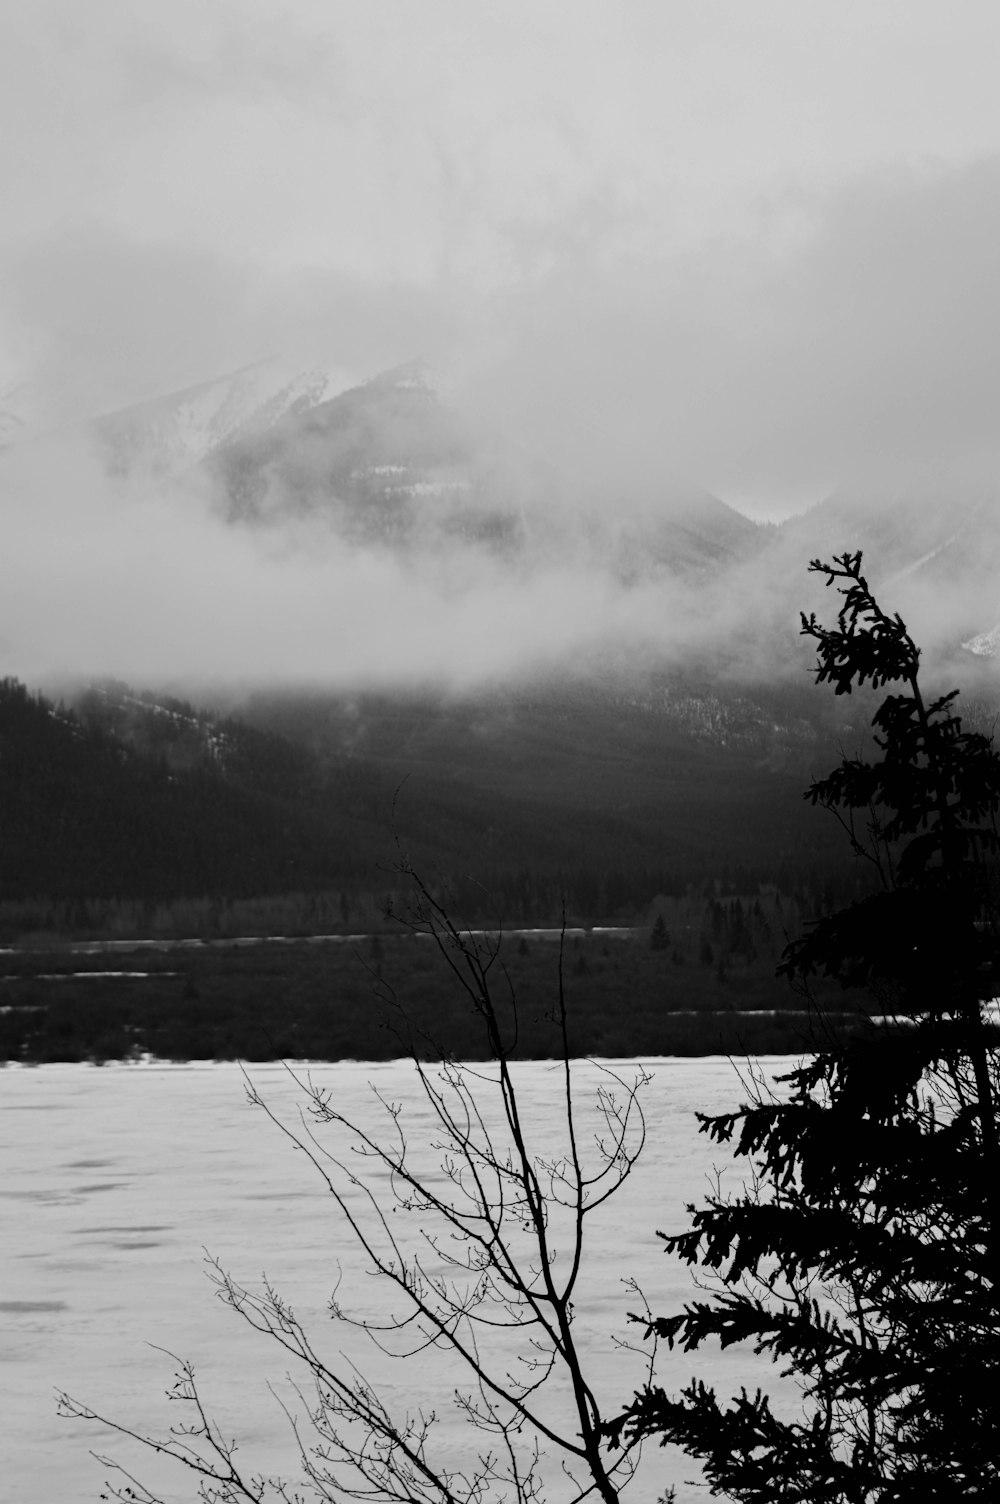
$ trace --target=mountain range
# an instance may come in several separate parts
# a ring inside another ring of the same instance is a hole
[[[357,382],[331,362],[300,365],[274,358],[175,393],[90,419],[84,426],[111,477],[143,486],[191,481],[205,488],[218,514],[234,527],[279,531],[308,521],[354,546],[388,550],[406,559],[460,547],[485,555],[513,570],[596,562],[624,585],[679,578],[730,595],[757,577],[756,603],[773,593],[785,611],[787,582],[800,578],[806,559],[850,548],[863,548],[873,579],[899,590],[906,601],[937,604],[931,632],[981,658],[995,651],[1000,631],[1000,484],[944,473],[857,479],[840,487],[824,501],[779,526],[757,524],[694,482],[663,467],[655,483],[636,481],[625,456],[616,479],[596,482],[564,473],[549,455],[464,410],[460,400],[440,395],[451,385],[419,360]],[[46,442],[31,426],[29,397],[16,389],[0,400],[0,443]]]
[[[517,568],[598,558],[626,582],[660,574],[712,570],[753,553],[759,531],[753,523],[699,487],[681,480],[673,481],[648,505],[636,507],[623,477],[619,494],[586,495],[544,455],[487,430],[440,397],[429,369],[417,361],[315,402],[300,398],[205,450],[200,466],[227,520],[237,525],[276,528],[302,518],[325,525],[350,544],[425,555],[457,546],[475,549]]]
[[[457,542],[520,564],[598,557],[627,581],[660,573],[713,570],[753,553],[760,531],[755,524],[689,480],[674,478],[638,502],[626,475],[618,487],[587,494],[587,487],[562,473],[545,454],[488,428],[439,395],[434,374],[419,360],[356,383],[330,363],[297,367],[278,359],[80,423],[110,478],[143,487],[184,480],[206,485],[219,511],[233,525],[275,528],[305,519],[322,522],[349,543],[426,553]],[[44,444],[49,436],[23,391],[0,396],[0,444]]]
[[[88,432],[96,439],[110,474],[141,480],[165,480],[184,473],[218,447],[247,434],[264,430],[292,411],[318,405],[351,384],[351,377],[334,366],[290,362],[276,359],[258,362],[205,382],[104,414],[82,417],[72,423],[61,420],[27,381],[0,393],[0,446],[25,442],[38,443],[69,426]]]
[[[330,894],[343,911],[378,919],[401,855],[459,898],[464,917],[557,923],[563,901],[579,922],[630,922],[660,893],[682,893],[692,884],[752,893],[761,882],[820,886],[842,854],[837,832],[801,801],[803,771],[823,745],[822,733],[787,700],[729,702],[678,696],[665,685],[659,696],[585,682],[465,696],[270,694],[254,697],[235,718],[109,681],[90,687],[70,706],[46,700],[11,680],[0,680],[0,803],[5,811],[0,857],[0,936],[29,929],[106,928],[125,906],[140,904],[147,923],[154,905],[194,898],[220,904],[289,895]]]
[[[144,901],[197,893],[249,894],[371,887],[398,837],[429,867],[492,891],[528,919],[557,911],[559,886],[592,919],[640,907],[667,883],[728,881],[738,868],[758,882],[835,860],[836,834],[800,802],[802,787],[862,735],[871,707],[861,696],[846,704],[813,691],[795,628],[809,558],[863,548],[872,579],[930,648],[930,664],[962,679],[969,713],[988,726],[1000,700],[992,658],[999,652],[1000,500],[994,487],[949,475],[847,483],[820,505],[780,526],[756,524],[695,483],[663,471],[656,486],[621,476],[590,483],[565,473],[549,456],[468,415],[419,362],[356,383],[325,364],[299,369],[274,361],[91,421],[85,431],[116,484],[163,491],[190,485],[213,506],[225,536],[330,535],[347,548],[390,555],[405,570],[445,554],[517,578],[576,563],[604,573],[624,599],[634,590],[698,615],[683,659],[597,650],[570,670],[468,689],[232,689],[224,710],[108,683],[73,689],[67,710],[9,683],[0,698],[0,777],[9,818],[0,867],[0,899],[136,896]],[[39,445],[8,410],[6,433]]]

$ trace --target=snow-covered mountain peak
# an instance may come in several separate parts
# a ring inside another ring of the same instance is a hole
[[[265,431],[290,413],[306,411],[329,400],[355,383],[353,375],[331,363],[314,364],[304,369],[291,367],[287,361],[275,359],[254,364],[208,382],[131,407],[96,420],[95,427],[114,474],[140,474],[156,480],[169,478],[195,466],[219,447]]]

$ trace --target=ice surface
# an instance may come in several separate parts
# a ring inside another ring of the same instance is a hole
[[[282,1385],[288,1362],[219,1302],[205,1276],[201,1250],[208,1249],[243,1283],[253,1284],[265,1270],[311,1328],[324,1352],[334,1354],[344,1338],[325,1310],[340,1264],[345,1268],[341,1299],[370,1293],[332,1204],[309,1163],[247,1098],[238,1066],[54,1066],[0,1071],[0,1203],[3,1227],[0,1291],[0,1368],[5,1399],[0,1464],[7,1496],[21,1504],[79,1504],[98,1499],[107,1472],[89,1456],[91,1450],[130,1460],[145,1479],[169,1478],[168,1499],[192,1499],[195,1491],[97,1427],[56,1417],[54,1391],[63,1388],[102,1412],[161,1432],[175,1416],[163,1396],[174,1369],[158,1347],[192,1360],[215,1413],[257,1468],[295,1472],[287,1423],[266,1384]],[[727,1162],[696,1130],[694,1110],[721,1110],[744,1097],[729,1061],[708,1059],[657,1061],[644,1097],[649,1127],[648,1147],[633,1178],[609,1206],[594,1243],[576,1315],[609,1398],[624,1404],[641,1374],[611,1339],[626,1332],[626,1312],[636,1304],[620,1282],[626,1274],[639,1280],[656,1312],[675,1310],[691,1289],[690,1273],[666,1258],[655,1233],[685,1226],[684,1204],[707,1193],[713,1162]],[[375,1121],[371,1084],[391,1100],[414,1102],[413,1066],[398,1063],[313,1066],[313,1075],[352,1118]],[[682,1486],[692,1466],[652,1447],[627,1498],[649,1504],[673,1481],[681,1504],[705,1494]],[[520,1066],[523,1098],[542,1136],[560,1101],[553,1066],[536,1062]],[[258,1065],[251,1073],[263,1096],[291,1119],[297,1103],[291,1081],[279,1065]],[[703,1374],[734,1386],[757,1381],[745,1356],[712,1354],[697,1358]],[[388,1385],[404,1398],[430,1391],[428,1360],[389,1365]],[[658,1379],[673,1388],[691,1376],[693,1358],[663,1354]],[[448,1419],[454,1445],[463,1443],[461,1423]]]

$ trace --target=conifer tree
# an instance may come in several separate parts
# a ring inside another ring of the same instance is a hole
[[[662,912],[658,912],[651,931],[650,940],[650,948],[654,950],[664,950],[670,947],[670,936]]]
[[[997,1130],[998,1050],[983,1004],[996,992],[997,910],[992,880],[1000,799],[1000,759],[987,737],[963,730],[953,692],[927,701],[919,679],[920,654],[901,618],[882,611],[861,571],[860,552],[810,564],[843,596],[835,628],[803,615],[802,632],[817,644],[817,680],[844,695],[861,686],[892,687],[873,717],[876,756],[847,758],[806,796],[841,819],[857,854],[873,864],[879,884],[871,896],[818,920],[786,952],[780,971],[803,984],[817,974],[870,990],[874,1013],[896,1016],[900,1027],[877,1026],[842,1045],[828,1045],[780,1079],[784,1090],[700,1122],[702,1130],[754,1166],[747,1191],[694,1208],[689,1230],[665,1237],[667,1247],[703,1272],[715,1293],[653,1323],[649,1331],[689,1353],[708,1343],[747,1344],[799,1381],[802,1409],[789,1420],[760,1389],[723,1398],[696,1376],[676,1398],[651,1384],[611,1426],[613,1436],[656,1437],[700,1459],[712,1492],[740,1501],[857,1504],[1000,1497],[1000,1324]]]

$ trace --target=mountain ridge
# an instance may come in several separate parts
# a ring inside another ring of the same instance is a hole
[[[190,485],[225,525],[299,543],[296,528],[320,545],[382,553],[436,582],[436,565],[454,559],[456,580],[484,563],[496,579],[524,580],[548,572],[591,570],[621,591],[680,580],[690,593],[682,602],[705,615],[705,629],[755,662],[770,659],[779,675],[793,662],[788,644],[803,593],[799,583],[808,558],[861,548],[873,583],[888,593],[933,651],[988,664],[1000,638],[1000,484],[946,472],[846,483],[807,513],[763,527],[694,482],[671,472],[664,454],[655,480],[631,476],[626,457],[619,475],[573,476],[546,452],[462,410],[460,388],[417,359],[359,381],[329,361],[297,362],[282,358],[255,363],[216,379],[97,417],[86,428],[111,481],[138,489]],[[732,606],[745,599],[748,620],[739,623]],[[22,435],[13,445],[45,441]]]

